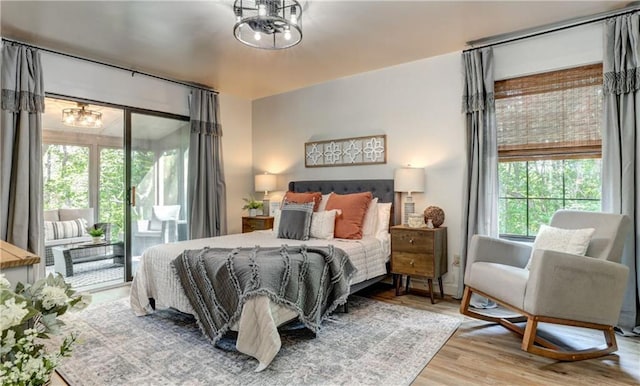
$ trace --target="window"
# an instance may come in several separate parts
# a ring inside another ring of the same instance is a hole
[[[44,210],[63,208],[84,208],[89,207],[89,147],[59,144],[45,144],[43,148],[43,176]]]
[[[500,184],[499,203],[499,233],[503,236],[534,237],[541,224],[548,223],[552,214],[559,209],[600,210],[601,130],[603,96],[602,87],[602,64],[591,65],[499,81],[495,83],[496,113],[499,164],[498,171]]]

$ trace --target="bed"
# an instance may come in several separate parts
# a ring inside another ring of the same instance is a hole
[[[154,308],[171,308],[194,315],[194,311],[170,262],[187,250],[195,250],[205,248],[230,248],[259,246],[266,248],[283,246],[306,245],[310,247],[323,247],[330,244],[346,252],[357,271],[351,278],[350,285],[351,294],[386,277],[390,248],[388,234],[388,224],[384,224],[386,238],[381,234],[368,235],[359,240],[334,239],[330,240],[310,239],[305,241],[277,238],[277,234],[270,230],[193,240],[161,245],[150,248],[143,253],[136,275],[132,283],[130,301],[133,311],[140,316],[154,312]],[[296,318],[297,314],[290,309],[263,297],[255,297],[245,303],[239,320],[230,329],[238,331],[237,349],[259,360],[258,372],[267,367],[280,348],[280,342],[277,327],[288,321]],[[289,191],[301,193],[306,192],[320,192],[324,195],[334,192],[340,194],[370,192],[379,203],[392,203],[394,199],[393,180],[351,180],[349,181],[296,181],[289,184]],[[388,219],[394,219],[392,213]]]

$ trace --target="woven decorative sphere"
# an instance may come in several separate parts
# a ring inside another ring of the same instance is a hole
[[[430,218],[435,229],[444,223],[445,216],[444,212],[441,208],[434,206],[428,206],[424,211],[425,222],[427,222]]]

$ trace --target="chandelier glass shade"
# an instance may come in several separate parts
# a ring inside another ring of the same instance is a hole
[[[300,42],[302,38],[301,20],[302,14],[302,9],[299,2],[295,0],[234,0],[234,11],[236,18],[236,23],[234,27],[234,36],[241,42],[252,47],[273,50],[284,49],[294,46]]]
[[[92,128],[100,128],[102,125],[102,113],[100,112],[86,109],[86,105],[78,103],[78,108],[67,108],[62,110],[62,123],[68,126]]]

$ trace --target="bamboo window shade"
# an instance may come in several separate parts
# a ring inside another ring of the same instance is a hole
[[[520,161],[540,159],[601,158],[601,125],[603,117],[603,84],[602,63],[503,80],[495,82],[495,95],[498,153],[500,161]]]

